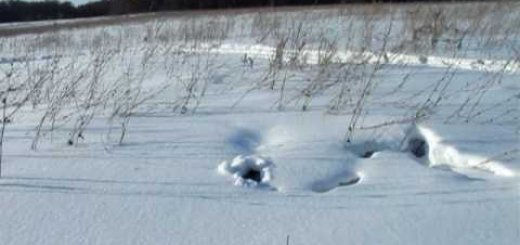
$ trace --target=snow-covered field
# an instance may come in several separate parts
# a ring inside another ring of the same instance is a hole
[[[520,7],[519,3],[476,3],[437,5],[381,5],[269,11],[155,18],[137,23],[82,28],[0,38],[0,90],[3,136],[0,192],[0,244],[406,244],[519,244],[520,238]]]

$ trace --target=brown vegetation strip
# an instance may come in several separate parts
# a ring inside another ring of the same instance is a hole
[[[354,4],[332,5],[308,6],[261,7],[255,8],[207,10],[174,11],[112,16],[75,19],[33,22],[20,22],[13,24],[6,24],[0,25],[0,37],[13,36],[27,34],[37,34],[46,32],[57,31],[76,28],[85,28],[110,25],[114,25],[146,21],[150,21],[159,18],[175,18],[205,16],[234,15],[252,13],[266,13],[287,12],[311,10],[322,10],[331,9],[351,11],[355,15],[357,11],[352,11],[353,9],[376,9],[383,12],[397,5],[402,8],[404,5],[417,7],[417,3],[405,4],[407,3],[391,4],[386,3],[384,4]],[[434,3],[421,3],[421,6],[427,6]],[[442,3],[446,5],[451,3]]]

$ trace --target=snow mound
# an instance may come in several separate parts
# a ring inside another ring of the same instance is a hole
[[[323,193],[331,191],[339,187],[348,186],[356,184],[361,180],[357,170],[357,159],[355,155],[345,150],[341,135],[337,133],[341,130],[342,124],[320,118],[302,117],[297,118],[297,123],[287,118],[280,120],[264,133],[261,144],[256,149],[261,155],[268,156],[277,164],[277,177],[275,182],[278,192],[308,192]]]
[[[238,186],[251,187],[266,187],[271,188],[270,182],[272,181],[273,177],[273,171],[274,165],[271,160],[267,159],[267,158],[255,155],[249,155],[245,156],[241,155],[237,155],[231,162],[227,161],[223,161],[218,167],[218,172],[224,175],[231,175],[234,181],[234,185]]]
[[[406,150],[413,154],[418,159],[425,164],[431,167],[442,166],[447,166],[455,171],[463,174],[469,170],[478,170],[488,172],[500,176],[511,177],[515,175],[514,172],[509,169],[499,162],[490,158],[462,152],[455,147],[444,142],[442,137],[440,136],[432,130],[423,126],[416,126],[410,133],[407,140]]]

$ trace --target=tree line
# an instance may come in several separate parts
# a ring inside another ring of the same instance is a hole
[[[76,6],[69,2],[65,1],[49,0],[37,2],[29,2],[21,0],[7,0],[0,2],[0,23],[10,22],[43,20],[88,17],[146,12],[159,11],[184,10],[211,9],[239,8],[250,7],[275,6],[307,5],[330,4],[380,2],[412,2],[413,0],[99,0]],[[417,3],[421,0],[415,0]]]
[[[75,6],[69,2],[62,2],[55,0],[36,2],[32,2],[17,0],[9,0],[0,2],[0,23],[26,21],[46,20],[57,19],[63,19],[83,17],[90,17],[107,15],[111,13],[110,6],[110,0],[103,0],[91,2],[80,6]]]

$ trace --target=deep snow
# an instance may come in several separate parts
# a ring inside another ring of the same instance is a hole
[[[290,244],[515,244],[520,241],[519,80],[519,61],[512,52],[518,42],[518,29],[470,32],[463,43],[465,51],[448,56],[443,48],[417,51],[390,49],[383,56],[379,50],[385,25],[373,25],[373,44],[364,50],[356,46],[362,42],[348,32],[361,27],[354,13],[322,9],[283,13],[185,19],[160,19],[155,22],[62,31],[56,34],[66,45],[43,45],[50,36],[28,35],[2,39],[0,67],[3,72],[13,64],[20,71],[16,78],[24,81],[26,70],[45,71],[58,59],[55,80],[63,83],[84,77],[90,81],[97,60],[103,57],[95,47],[114,55],[109,61],[100,87],[118,86],[96,113],[77,144],[66,145],[78,117],[87,117],[89,111],[78,105],[82,97],[62,107],[55,130],[47,122],[36,150],[30,150],[36,127],[54,94],[43,95],[40,104],[25,106],[7,127],[0,190],[0,244],[285,244],[288,235]],[[288,45],[282,61],[276,61],[278,34],[297,29],[298,20],[309,30],[306,48],[298,54],[298,45]],[[346,134],[353,110],[368,76],[375,82],[351,141],[347,143]],[[498,8],[481,19],[491,22],[490,29],[498,22],[514,26],[519,17],[518,4],[509,9]],[[332,59],[324,64],[323,40],[316,40],[318,32],[338,37],[337,42],[352,40],[345,48],[340,44]],[[122,117],[110,118],[112,106],[120,110],[118,101],[130,108],[131,116],[126,137],[120,146],[117,142]],[[222,37],[199,37],[197,31],[210,35],[223,23],[231,29]],[[138,100],[152,90],[154,96],[133,108],[127,95],[136,92]],[[258,23],[273,21],[279,29],[265,30]],[[395,31],[389,44],[398,43],[400,32]],[[173,39],[161,39],[179,30],[185,30]],[[375,23],[385,23],[389,19],[382,13]],[[141,37],[147,31],[156,32],[151,39]],[[299,55],[295,66],[289,65],[295,52]],[[150,49],[152,54],[148,65],[142,65]],[[195,80],[194,95],[185,93]],[[462,26],[472,25],[470,20],[455,22]],[[89,87],[79,84],[78,94]],[[131,76],[133,83],[122,83]],[[406,25],[398,21],[395,28]],[[295,23],[286,19],[297,17]]]

